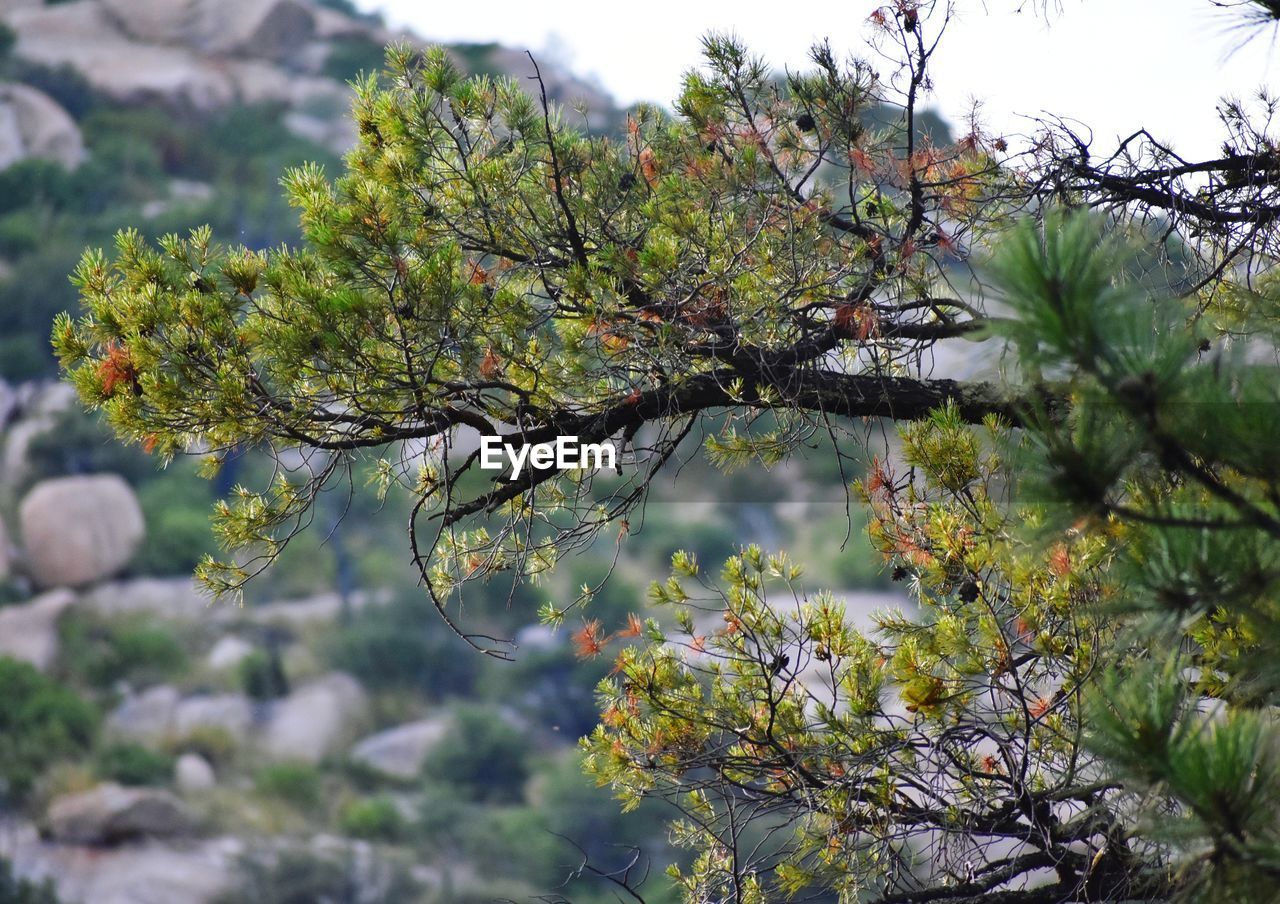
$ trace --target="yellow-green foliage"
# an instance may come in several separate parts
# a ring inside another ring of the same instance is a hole
[[[311,164],[287,172],[282,185],[300,220],[305,244],[263,251],[215,245],[207,227],[147,243],[135,229],[121,232],[112,255],[90,250],[75,273],[84,314],[57,318],[53,347],[86,404],[103,410],[120,436],[164,458],[199,449],[211,475],[234,449],[255,444],[305,453],[308,467],[287,469],[268,487],[239,488],[214,512],[226,561],[205,560],[198,575],[213,591],[232,592],[273,559],[307,519],[320,490],[373,460],[370,478],[383,492],[400,483],[417,504],[413,518],[443,517],[448,530],[414,536],[415,558],[437,597],[464,581],[503,572],[530,577],[637,503],[639,477],[605,505],[592,497],[588,472],[550,473],[507,487],[475,474],[475,460],[438,473],[397,457],[400,440],[447,446],[463,425],[491,435],[522,424],[529,442],[572,431],[594,441],[634,436],[644,422],[659,424],[658,462],[665,460],[696,419],[727,403],[742,407],[707,444],[708,457],[723,467],[780,461],[814,429],[814,419],[792,411],[790,367],[831,357],[850,371],[901,372],[867,289],[869,278],[912,296],[927,293],[941,272],[914,235],[923,226],[889,198],[902,187],[897,152],[907,126],[865,127],[882,91],[867,65],[839,63],[826,47],[814,49],[814,73],[792,77],[786,94],[733,39],[706,41],[707,72],[690,76],[674,117],[654,107],[638,107],[621,136],[593,137],[511,78],[465,77],[443,50],[389,49],[386,71],[359,81],[352,110],[361,139],[336,178]],[[931,184],[928,206],[936,215],[990,229],[995,208],[977,218],[967,204],[999,175],[979,141],[945,149],[921,146],[910,172]],[[947,329],[960,309],[945,301],[903,309],[914,330]],[[877,210],[874,229],[866,223],[816,171],[834,166],[848,182],[848,197]],[[825,412],[828,398],[808,397],[803,407]],[[751,422],[767,412],[773,425],[753,432]]]
[[[615,674],[601,683],[602,723],[583,744],[588,769],[629,807],[648,795],[669,798],[687,813],[673,828],[675,838],[700,853],[679,880],[689,901],[720,900],[741,886],[744,900],[778,900],[814,885],[840,892],[842,901],[888,885],[902,868],[929,875],[963,854],[981,867],[985,842],[1013,830],[994,814],[1028,808],[1028,827],[1098,809],[1098,822],[1066,834],[1099,850],[1119,802],[1093,784],[1080,742],[1082,692],[1112,631],[1090,605],[1102,593],[1114,546],[1107,533],[1070,531],[1041,546],[1024,540],[1017,522],[1038,517],[1034,508],[1011,510],[996,497],[1004,430],[993,422],[984,433],[962,425],[952,409],[903,429],[903,457],[918,469],[913,481],[880,464],[861,489],[874,512],[872,536],[889,563],[904,571],[917,612],[883,611],[860,629],[840,599],[803,589],[800,568],[786,556],[750,547],[726,563],[717,581],[708,581],[686,556],[676,556],[671,579],[654,585],[651,598],[674,612],[676,626],[665,630],[653,621],[616,655]]]

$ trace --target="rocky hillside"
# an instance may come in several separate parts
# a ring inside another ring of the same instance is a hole
[[[469,602],[497,630],[517,636],[524,654],[519,666],[503,667],[457,649],[395,555],[397,518],[362,491],[338,534],[306,538],[283,567],[284,584],[257,586],[245,606],[210,602],[183,573],[208,541],[208,484],[192,483],[189,462],[159,472],[140,452],[114,447],[59,383],[28,382],[13,388],[0,379],[0,751],[0,902],[32,904],[261,904],[329,900],[398,904],[525,899],[559,884],[573,856],[551,832],[591,841],[593,834],[665,849],[660,821],[622,819],[607,794],[596,794],[577,770],[572,743],[595,718],[591,690],[605,666],[576,660],[567,639],[530,624],[540,599],[523,600],[514,612],[499,594]],[[565,585],[600,578],[602,562],[564,574]],[[611,611],[638,604],[640,588],[625,581]],[[241,477],[259,484],[267,463],[247,455]],[[341,897],[352,886],[364,889],[359,898]]]
[[[93,89],[121,104],[160,104],[179,111],[213,112],[235,104],[279,103],[285,123],[292,131],[341,153],[355,138],[346,116],[348,90],[343,82],[354,62],[375,66],[382,46],[399,38],[422,43],[416,36],[393,34],[377,22],[351,16],[328,4],[303,0],[84,0],[50,3],[40,0],[0,0],[0,17],[16,36],[13,53],[20,61],[54,70],[67,67],[84,76]],[[82,152],[71,117],[48,98],[11,88],[0,96],[0,167],[25,154],[49,157],[73,166]],[[608,95],[552,65],[546,68],[549,93],[560,102],[582,102],[596,117],[610,121],[616,112]],[[527,74],[527,58],[504,47],[460,48],[459,63],[471,69],[521,75]]]

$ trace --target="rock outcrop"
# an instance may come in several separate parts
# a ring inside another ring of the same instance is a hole
[[[344,34],[361,34],[377,42],[390,40],[389,34],[300,0],[84,0],[68,4],[22,6],[5,12],[5,21],[17,32],[16,56],[48,67],[70,66],[82,74],[95,89],[122,103],[160,102],[177,109],[209,112],[236,103],[280,102],[293,109],[329,105],[342,113],[335,118],[345,120],[349,94],[346,86],[319,73],[329,49],[325,41]],[[344,151],[354,137],[353,130],[335,131],[346,144],[333,150]]]
[[[248,741],[255,726],[255,707],[248,698],[239,694],[199,694],[183,698],[176,688],[168,685],[160,685],[126,699],[108,716],[105,728],[110,735],[138,742],[155,744],[186,737],[202,729],[217,729],[238,745]]]
[[[33,440],[58,428],[60,416],[77,401],[74,388],[64,383],[52,382],[33,382],[22,384],[15,388],[0,385],[0,489],[13,490],[27,479],[32,465],[30,450]]]
[[[411,780],[418,777],[425,759],[430,750],[446,736],[450,727],[448,718],[433,718],[400,725],[377,733],[364,738],[353,747],[349,755],[352,761],[393,778]]]
[[[198,695],[183,700],[175,707],[173,729],[177,737],[185,737],[200,729],[215,729],[224,732],[238,743],[243,743],[248,737],[254,722],[254,706],[248,698],[239,694],[217,694],[213,695]]]
[[[143,516],[135,494],[126,482],[117,475],[91,475],[55,479],[38,483],[22,501],[19,511],[21,541],[28,573],[37,586],[43,588],[60,586],[79,587],[111,577],[126,566],[136,551],[145,531]]]
[[[99,2],[81,2],[19,9],[6,18],[19,37],[14,52],[23,59],[50,67],[70,65],[83,74],[96,89],[124,103],[161,99],[196,110],[212,110],[229,104],[236,98],[230,78],[214,66],[192,54],[188,48],[136,41],[121,33],[118,24]]]
[[[42,92],[26,85],[11,83],[0,83],[0,170],[27,158],[43,158],[59,163],[68,168],[73,168],[84,160],[85,150],[80,130],[70,115],[54,100]]]
[[[237,746],[256,747],[273,760],[314,762],[343,749],[365,721],[368,697],[358,682],[348,674],[333,672],[303,684],[283,698],[266,703],[255,703],[242,694],[200,694],[184,697],[172,686],[162,684],[125,699],[107,718],[105,728],[108,736],[156,746],[177,741],[203,730],[216,729]],[[401,733],[389,732],[367,739],[361,748],[373,768],[383,768],[388,774],[415,773],[418,764],[410,762],[442,735],[446,728],[427,722],[401,726]]]
[[[178,689],[168,685],[160,685],[151,688],[140,694],[127,698],[108,716],[105,726],[107,732],[113,736],[138,742],[159,743],[166,739],[172,732],[177,707],[181,699]]]
[[[213,788],[216,784],[216,775],[210,763],[200,755],[192,753],[187,753],[180,756],[175,763],[174,782],[178,789],[187,793],[204,791]]]
[[[236,667],[243,660],[255,650],[254,645],[238,637],[228,635],[221,638],[217,641],[208,654],[205,661],[208,667],[216,671],[225,671]]]
[[[74,594],[64,588],[42,594],[27,603],[0,608],[0,655],[27,662],[43,671],[49,670],[56,659],[59,647],[58,620],[63,611],[75,601]]]
[[[128,37],[147,43],[187,46],[201,53],[288,61],[316,36],[316,10],[311,4],[294,0],[192,0],[176,3],[171,0],[100,0],[102,7]]]
[[[152,788],[129,788],[113,783],[104,783],[84,792],[59,796],[50,803],[46,816],[45,828],[51,838],[65,843],[98,845],[109,844],[149,837],[171,837],[190,833],[193,826],[191,818],[180,801],[170,792]]]
[[[32,825],[7,823],[0,826],[0,855],[11,861],[18,876],[38,881],[48,878],[55,881],[59,900],[67,904],[209,904],[227,892],[236,879],[236,866],[247,845],[237,838],[183,839],[173,845],[161,840],[149,840],[107,848],[63,844],[42,840]]]
[[[348,739],[351,729],[367,708],[367,696],[357,681],[349,675],[335,672],[314,680],[298,688],[289,695],[271,704],[271,712],[261,742],[266,753],[276,760],[294,760],[314,763],[340,749],[342,742]]]
[[[336,152],[346,151],[356,138],[348,112],[350,92],[339,80],[325,75],[324,67],[339,42],[357,40],[381,45],[405,37],[306,0],[88,0],[50,5],[16,0],[0,0],[0,14],[19,36],[14,53],[24,60],[49,67],[70,66],[82,74],[96,90],[125,103],[159,102],[175,109],[209,112],[236,103],[278,102],[286,107],[282,122],[298,135],[322,142]],[[597,128],[618,114],[606,92],[547,62],[541,68],[549,97],[556,103],[582,105]],[[529,61],[520,48],[493,47],[481,63],[486,71],[505,72],[522,81],[532,72]]]

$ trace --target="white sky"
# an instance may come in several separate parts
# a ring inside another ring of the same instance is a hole
[[[1223,139],[1214,106],[1223,94],[1248,97],[1265,84],[1279,91],[1280,40],[1273,29],[1240,29],[1241,13],[1216,8],[1210,0],[1060,0],[1063,9],[1047,21],[1032,11],[1014,13],[1018,0],[959,0],[960,14],[951,24],[935,62],[933,105],[956,125],[974,98],[984,102],[984,121],[991,132],[1013,134],[1029,131],[1025,116],[1047,111],[1087,122],[1103,140],[1144,127],[1188,157],[1215,155]],[[777,68],[803,66],[809,44],[826,36],[838,52],[866,54],[867,16],[880,4],[871,0],[814,1],[804,0],[634,0],[620,3],[597,0],[474,0],[470,3],[414,0],[356,0],[363,9],[382,11],[393,26],[408,27],[425,38],[446,41],[500,42],[566,60],[577,74],[595,78],[623,104],[644,99],[668,104],[678,91],[682,72],[699,60],[699,36],[710,30],[732,30]]]

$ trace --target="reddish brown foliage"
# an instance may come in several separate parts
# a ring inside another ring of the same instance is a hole
[[[109,397],[113,395],[117,387],[123,384],[132,386],[136,393],[140,391],[137,372],[128,349],[124,344],[112,339],[106,346],[106,354],[98,366],[98,376],[102,383],[103,395]]]
[[[584,620],[583,627],[570,636],[575,649],[575,655],[581,659],[593,658],[602,652],[606,641],[601,635],[601,623],[598,619]]]

